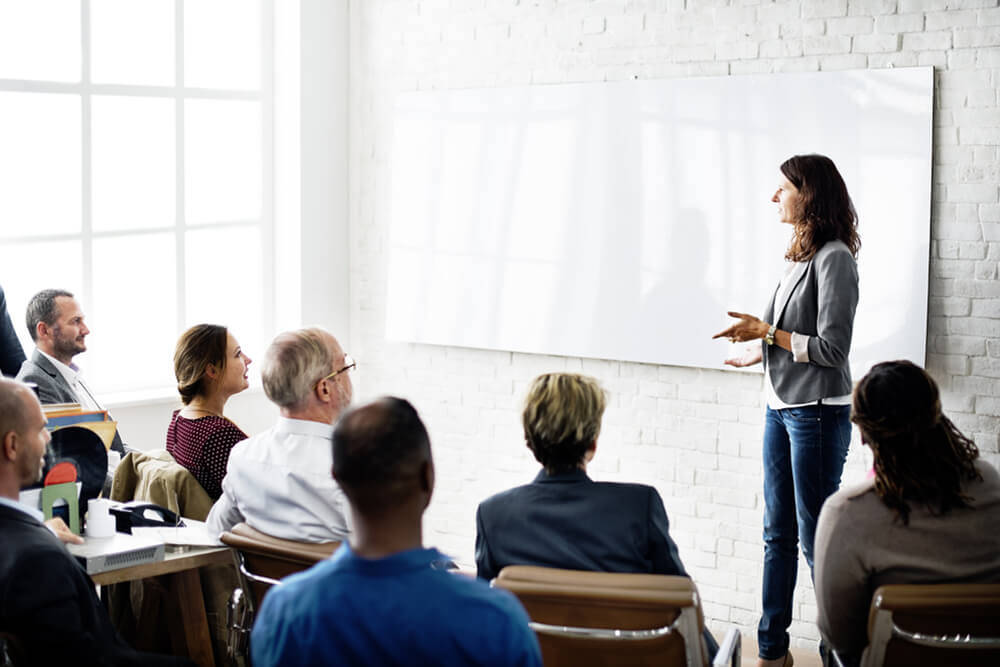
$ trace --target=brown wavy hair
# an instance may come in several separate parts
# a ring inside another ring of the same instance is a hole
[[[794,234],[785,256],[787,260],[799,262],[810,260],[824,244],[833,240],[842,240],[856,259],[861,244],[857,229],[858,220],[856,211],[844,181],[832,160],[826,156],[815,154],[793,156],[780,165],[781,173],[793,184],[800,194],[800,203],[794,228]]]
[[[963,482],[983,479],[973,464],[980,454],[973,441],[962,434],[942,412],[938,386],[925,370],[906,360],[878,363],[858,383],[854,391],[851,421],[859,426],[864,441],[871,447],[874,457],[876,493],[887,506],[896,511],[897,518],[907,525],[912,502],[924,505],[934,514],[943,514],[954,508],[969,507],[970,498],[961,492]]]
[[[206,394],[209,388],[205,372],[209,365],[215,366],[220,374],[226,369],[227,360],[228,329],[224,326],[211,324],[200,324],[191,327],[182,334],[177,343],[174,356],[174,367],[178,390],[183,404],[187,405],[197,396]]]

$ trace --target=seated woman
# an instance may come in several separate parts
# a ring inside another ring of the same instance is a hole
[[[192,473],[214,501],[221,496],[221,482],[225,475],[230,451],[235,444],[246,438],[247,434],[223,415],[225,404],[231,396],[248,388],[247,373],[251,360],[241,349],[235,338],[221,325],[200,324],[190,328],[179,338],[174,357],[174,370],[184,408],[174,412],[167,431],[166,448],[175,459]]]
[[[476,563],[479,578],[493,579],[505,565],[536,565],[569,569],[626,573],[650,573],[687,576],[674,543],[668,533],[668,522],[661,497],[653,487],[637,484],[591,481],[585,469],[595,454],[606,398],[596,380],[577,374],[553,373],[537,377],[529,387],[522,418],[526,444],[543,467],[532,483],[502,492],[482,502],[477,511]]]
[[[688,576],[678,554],[677,547],[668,532],[668,520],[661,497],[653,487],[640,484],[591,481],[585,469],[594,456],[607,398],[595,379],[578,374],[554,373],[537,376],[528,389],[522,419],[526,443],[543,468],[531,483],[496,494],[479,505],[476,516],[477,530],[475,553],[478,577],[492,580],[506,565],[532,565],[576,570]],[[718,651],[717,643],[706,628],[704,635],[710,657]]]
[[[858,485],[844,488],[828,498],[821,511],[816,534],[815,588],[818,606],[818,626],[824,638],[848,665],[858,663],[866,646],[869,609],[874,590],[884,584],[1000,582],[1000,474],[979,457],[978,449],[942,412],[937,385],[925,371],[906,360],[877,364],[854,388],[852,421],[859,426],[862,442],[872,448],[875,476]]]

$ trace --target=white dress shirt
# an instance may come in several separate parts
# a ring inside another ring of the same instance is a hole
[[[345,496],[331,476],[332,461],[331,438],[334,426],[323,423],[279,417],[277,424],[266,431],[238,443],[230,452],[226,475],[222,482],[222,495],[214,505],[206,521],[210,532],[218,534],[243,521],[259,531],[278,538],[309,542],[344,541],[350,533],[349,507]]]
[[[77,401],[84,410],[102,410],[103,408],[83,381],[81,370],[74,364],[67,365],[43,351],[39,349],[38,351],[51,362],[64,378],[77,397]]]
[[[40,523],[43,523],[44,517],[43,513],[38,509],[2,496],[0,496],[0,504],[11,508],[21,512],[35,519]]]

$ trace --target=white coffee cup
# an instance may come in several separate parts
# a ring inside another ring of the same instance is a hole
[[[97,498],[89,500],[86,527],[86,536],[94,538],[103,538],[112,537],[115,533],[115,518],[110,514],[111,501],[106,499]]]

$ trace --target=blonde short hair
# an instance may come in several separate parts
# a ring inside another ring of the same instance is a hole
[[[319,328],[307,328],[279,334],[272,342],[265,352],[261,374],[264,391],[268,398],[280,407],[293,408],[301,406],[306,400],[318,381],[330,373],[334,359],[326,340],[327,332]]]
[[[602,416],[606,406],[606,393],[595,379],[584,375],[565,373],[551,373],[539,376],[531,384],[524,402],[522,421],[526,440],[538,461],[548,470],[555,470],[573,468],[580,464],[590,446],[597,438],[600,432]]]

